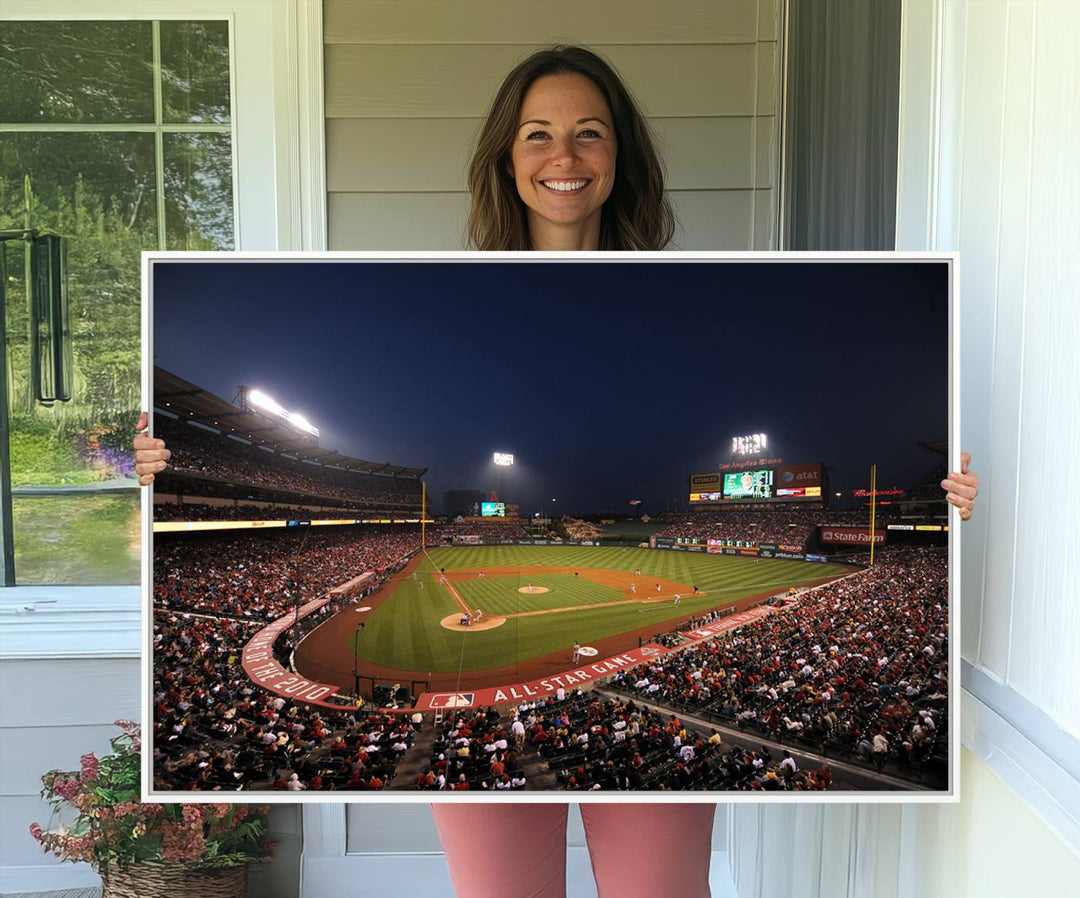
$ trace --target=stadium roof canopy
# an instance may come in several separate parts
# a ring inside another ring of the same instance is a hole
[[[300,459],[356,472],[377,474],[418,480],[426,472],[427,468],[415,468],[356,459],[318,446],[316,437],[276,423],[270,418],[235,405],[155,365],[154,372],[154,407],[168,410],[182,419],[199,423],[296,457]]]

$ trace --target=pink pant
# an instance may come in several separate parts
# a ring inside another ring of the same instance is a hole
[[[433,812],[458,898],[565,898],[567,804],[490,804],[433,804]],[[715,804],[581,804],[581,810],[599,898],[676,895],[680,898],[710,898],[708,878]]]

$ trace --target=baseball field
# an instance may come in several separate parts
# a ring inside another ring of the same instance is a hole
[[[850,567],[795,561],[632,548],[536,546],[479,546],[430,549],[419,555],[361,607],[350,607],[306,638],[297,654],[298,669],[306,676],[320,677],[329,682],[346,682],[354,672],[381,677],[430,677],[436,682],[470,673],[470,683],[527,670],[543,674],[568,664],[575,644],[600,657],[638,646],[638,639],[669,630],[679,621],[733,605],[740,610],[761,599],[800,586],[815,585],[853,572]]]

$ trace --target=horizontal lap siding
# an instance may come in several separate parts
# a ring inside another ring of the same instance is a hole
[[[495,90],[510,68],[537,47],[559,41],[589,44],[613,62],[647,111],[668,173],[667,185],[679,218],[675,247],[685,249],[775,249],[776,157],[779,56],[777,4],[772,0],[727,4],[681,2],[662,7],[653,3],[545,3],[543,22],[573,22],[574,34],[547,33],[548,25],[534,25],[536,6],[520,3],[327,1],[324,10],[329,248],[339,250],[463,249],[468,199],[464,180],[474,141]]]
[[[39,798],[40,776],[50,769],[78,770],[81,756],[88,752],[108,752],[110,738],[121,733],[113,724],[114,719],[139,719],[139,663],[137,659],[88,658],[53,660],[0,660],[0,680],[3,686],[3,700],[0,704],[0,802],[4,806],[0,819],[0,869],[52,863],[28,834],[31,821],[47,824],[51,809]]]
[[[752,43],[756,38],[761,16],[758,0],[683,0],[665,5],[651,0],[549,0],[539,5],[533,0],[482,0],[470,2],[434,0],[328,0],[324,5],[324,32],[327,44],[516,44],[530,46],[545,42],[572,41],[589,45],[614,44]]]

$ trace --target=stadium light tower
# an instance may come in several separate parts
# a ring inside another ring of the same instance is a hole
[[[514,465],[514,457],[512,453],[499,452],[495,452],[493,456],[494,464],[499,468],[499,482],[498,493],[499,501],[505,503],[506,499],[504,492],[505,474],[506,470]]]
[[[239,395],[241,407],[248,410],[256,409],[265,414],[280,421],[292,430],[312,436],[316,439],[316,446],[320,430],[313,425],[301,414],[289,411],[283,407],[271,397],[259,390],[241,385]]]

